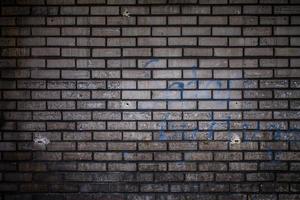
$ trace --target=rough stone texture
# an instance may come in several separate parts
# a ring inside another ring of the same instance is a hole
[[[79,200],[156,200],[300,200],[300,194],[300,48],[300,0],[1,0],[0,31],[1,108],[0,155],[0,200]]]

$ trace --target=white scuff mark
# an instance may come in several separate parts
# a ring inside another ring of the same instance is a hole
[[[122,14],[122,15],[126,17],[130,17],[130,14],[128,10],[126,9],[125,9]]]
[[[33,138],[35,139],[33,140],[35,144],[43,145],[47,145],[51,142],[50,141],[48,138],[44,137],[35,137],[37,138]]]
[[[229,143],[234,144],[240,144],[241,142],[241,140],[239,136],[237,135],[236,135],[231,138],[231,142]]]

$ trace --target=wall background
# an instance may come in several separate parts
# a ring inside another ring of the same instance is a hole
[[[300,200],[300,141],[300,110],[300,61],[300,1],[294,0],[90,0],[1,0],[0,37],[1,55],[0,65],[1,73],[1,95],[2,125],[0,139],[0,181],[1,200],[36,199],[76,200],[80,199],[93,200],[152,200],[156,199],[165,200],[201,199],[210,200]]]

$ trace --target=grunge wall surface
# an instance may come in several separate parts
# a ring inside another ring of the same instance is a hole
[[[0,37],[1,100],[0,171],[0,200],[148,200],[300,200],[300,194],[300,79],[300,0],[1,0]]]

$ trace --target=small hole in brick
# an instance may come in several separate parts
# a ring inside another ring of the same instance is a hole
[[[41,145],[47,145],[51,142],[50,141],[48,138],[44,137],[36,137],[38,138],[34,138],[34,143]]]
[[[128,10],[126,8],[122,14],[122,15],[126,17],[130,17],[130,14]]]
[[[240,144],[241,143],[241,139],[237,136],[234,136],[234,138],[232,138],[230,143],[233,144]]]

